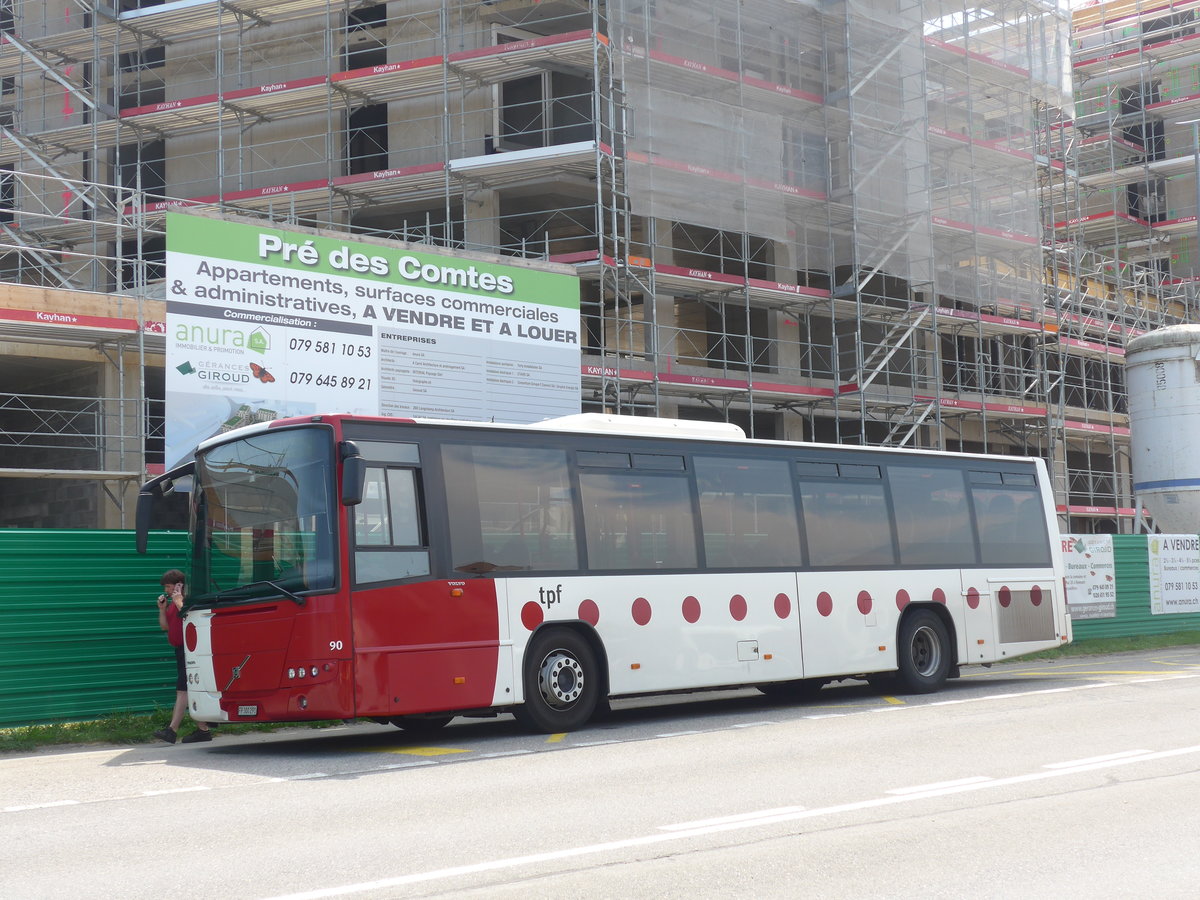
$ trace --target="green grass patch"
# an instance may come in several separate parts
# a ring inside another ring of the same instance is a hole
[[[1200,630],[1193,630],[1161,634],[1134,635],[1130,636],[1088,639],[1074,642],[1059,648],[1018,657],[1010,661],[1020,661],[1034,659],[1051,659],[1105,654],[1200,644]]]

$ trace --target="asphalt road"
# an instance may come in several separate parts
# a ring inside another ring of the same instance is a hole
[[[575,734],[525,735],[511,719],[457,720],[435,738],[415,744],[395,729],[372,724],[216,738],[212,744],[79,749],[0,758],[0,898],[324,897],[798,897],[1195,898],[1200,889],[1200,647],[970,669],[938,695],[885,697],[856,682],[828,687],[811,703],[786,705],[747,691],[617,703],[611,716]]]

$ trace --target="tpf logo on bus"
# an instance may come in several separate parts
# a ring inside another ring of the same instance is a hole
[[[561,597],[563,585],[559,584],[554,588],[539,588],[539,601],[548,611],[553,605],[562,603],[562,597]]]

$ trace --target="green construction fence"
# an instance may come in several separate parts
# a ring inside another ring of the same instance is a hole
[[[1183,631],[1200,630],[1200,613],[1170,614],[1151,614],[1151,593],[1148,543],[1155,535],[1112,535],[1116,593],[1116,617],[1073,621],[1073,636],[1076,641],[1091,639],[1165,634]]]
[[[28,529],[4,529],[0,531],[0,727],[92,719],[117,711],[145,712],[174,705],[175,656],[159,626],[156,603],[161,575],[170,568],[184,567],[187,536],[185,532],[156,532],[151,535],[147,555],[137,555],[133,530],[88,531]]]

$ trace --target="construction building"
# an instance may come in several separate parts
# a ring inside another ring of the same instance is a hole
[[[583,280],[583,410],[734,421],[755,437],[1041,455],[1051,464],[1064,531],[1132,532],[1141,527],[1131,495],[1122,343],[1131,334],[1189,319],[1195,307],[1197,150],[1187,116],[1200,117],[1198,2],[1112,2],[1077,11],[1074,37],[1066,2],[933,0],[708,0],[396,0],[380,3],[321,0],[119,0],[116,8],[72,0],[0,0],[2,107],[0,170],[0,526],[116,527],[130,524],[134,485],[162,462],[165,211],[189,207],[435,245],[571,263]]]

